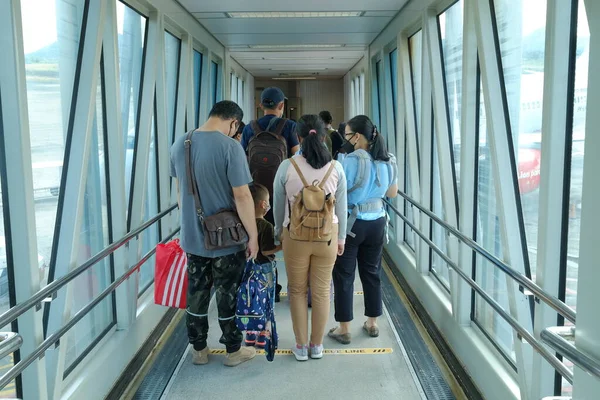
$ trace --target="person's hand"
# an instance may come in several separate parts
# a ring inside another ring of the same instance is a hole
[[[342,256],[344,253],[345,248],[345,244],[338,243],[338,247],[337,254],[338,256]]]
[[[258,254],[259,248],[258,243],[258,239],[256,238],[250,238],[247,244],[246,254],[247,260],[255,260]]]

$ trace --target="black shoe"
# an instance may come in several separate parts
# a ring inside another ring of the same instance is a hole
[[[280,293],[282,289],[282,286],[279,284],[277,284],[276,287],[275,302],[278,303],[280,302]]]

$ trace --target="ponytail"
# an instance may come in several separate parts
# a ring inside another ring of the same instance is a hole
[[[298,122],[296,126],[297,135],[302,138],[301,148],[302,150],[302,154],[305,158],[310,166],[315,169],[320,169],[327,165],[332,160],[332,156],[328,149],[324,144],[326,134],[324,124],[318,115],[303,115]]]
[[[374,160],[379,161],[389,161],[390,157],[387,150],[384,138],[383,137],[376,127],[366,115],[360,115],[353,118],[347,122],[352,131],[364,135],[369,144],[369,152]]]

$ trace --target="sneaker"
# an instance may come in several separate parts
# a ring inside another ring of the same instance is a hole
[[[308,346],[304,345],[298,345],[297,343],[296,347],[291,349],[297,361],[307,361],[308,359]]]
[[[234,367],[242,363],[250,360],[256,356],[256,350],[252,347],[242,347],[236,352],[232,353],[228,353],[224,362],[224,365],[230,367]]]
[[[257,336],[255,332],[247,332],[246,334],[245,341],[245,345],[248,346],[254,346],[256,342],[256,336]]]
[[[208,356],[210,351],[208,347],[206,347],[202,350],[198,351],[192,348],[192,363],[196,365],[204,365],[208,363]]]
[[[315,345],[311,343],[310,348],[310,357],[313,359],[321,359],[323,356],[323,351],[324,349],[322,344],[320,345]]]
[[[257,348],[264,349],[266,344],[267,332],[265,331],[261,331],[256,340],[255,345]]]

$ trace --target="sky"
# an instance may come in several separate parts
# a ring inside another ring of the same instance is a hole
[[[57,23],[56,6],[57,2],[62,0],[21,0],[21,9],[23,25],[24,50],[26,54],[32,53],[53,43],[57,40]],[[117,2],[117,11],[118,33],[122,34],[125,7],[121,2]],[[79,4],[83,4],[83,0],[66,0],[72,3]]]

